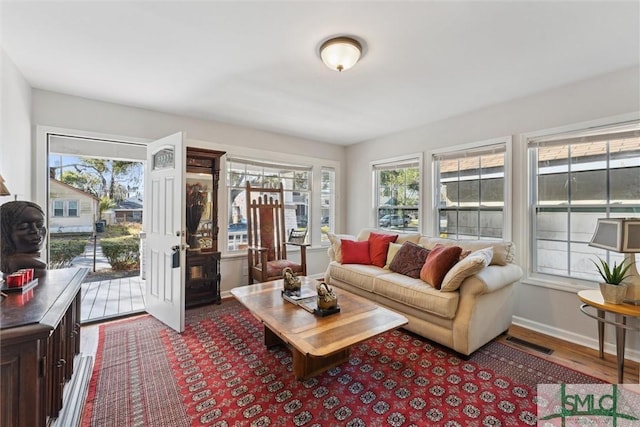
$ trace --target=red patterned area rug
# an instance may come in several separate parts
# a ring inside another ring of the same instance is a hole
[[[469,360],[464,360],[445,348],[403,330],[392,331],[353,347],[349,362],[307,381],[297,381],[293,375],[291,354],[284,346],[267,350],[263,344],[263,327],[251,314],[234,300],[225,300],[222,304],[187,311],[187,325],[184,334],[175,333],[150,316],[101,325],[98,352],[82,422],[82,426],[289,426],[524,426],[536,424],[536,384],[541,383],[602,383],[598,379],[546,361],[495,341],[475,352]]]

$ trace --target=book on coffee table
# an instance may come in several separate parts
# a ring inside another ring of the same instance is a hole
[[[314,300],[317,296],[316,291],[310,288],[302,287],[300,291],[296,293],[288,293],[282,290],[282,297],[286,300],[294,304],[299,305],[301,301]]]

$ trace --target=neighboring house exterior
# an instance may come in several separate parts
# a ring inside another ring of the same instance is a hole
[[[53,178],[50,178],[49,232],[50,234],[63,233],[86,232],[93,232],[95,223],[98,219],[99,211],[99,199],[92,195]]]
[[[133,199],[128,199],[118,203],[117,207],[113,211],[115,215],[115,222],[118,223],[129,222],[142,223],[143,203],[141,200]]]

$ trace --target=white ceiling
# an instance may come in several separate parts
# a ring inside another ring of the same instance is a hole
[[[466,1],[359,2],[187,1],[104,1],[1,1],[2,46],[30,84],[36,88],[166,112],[247,126],[335,144],[350,144],[415,127],[444,118],[627,67],[640,64],[640,2]],[[364,58],[352,69],[341,74],[327,69],[320,60],[317,49],[327,37],[344,34],[357,36],[365,42]]]

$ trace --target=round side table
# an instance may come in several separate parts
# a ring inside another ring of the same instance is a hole
[[[625,303],[621,304],[612,304],[604,302],[602,295],[599,290],[583,290],[578,292],[578,297],[582,302],[580,309],[584,314],[597,320],[598,324],[599,358],[604,358],[604,328],[605,324],[610,324],[615,326],[616,336],[616,349],[618,376],[618,383],[623,383],[625,343],[626,333],[626,329],[637,331],[640,329],[633,327],[627,325],[627,317],[640,317],[640,306]],[[614,320],[606,319],[606,313],[610,313],[614,315]],[[596,315],[590,312],[588,308],[595,308]]]

